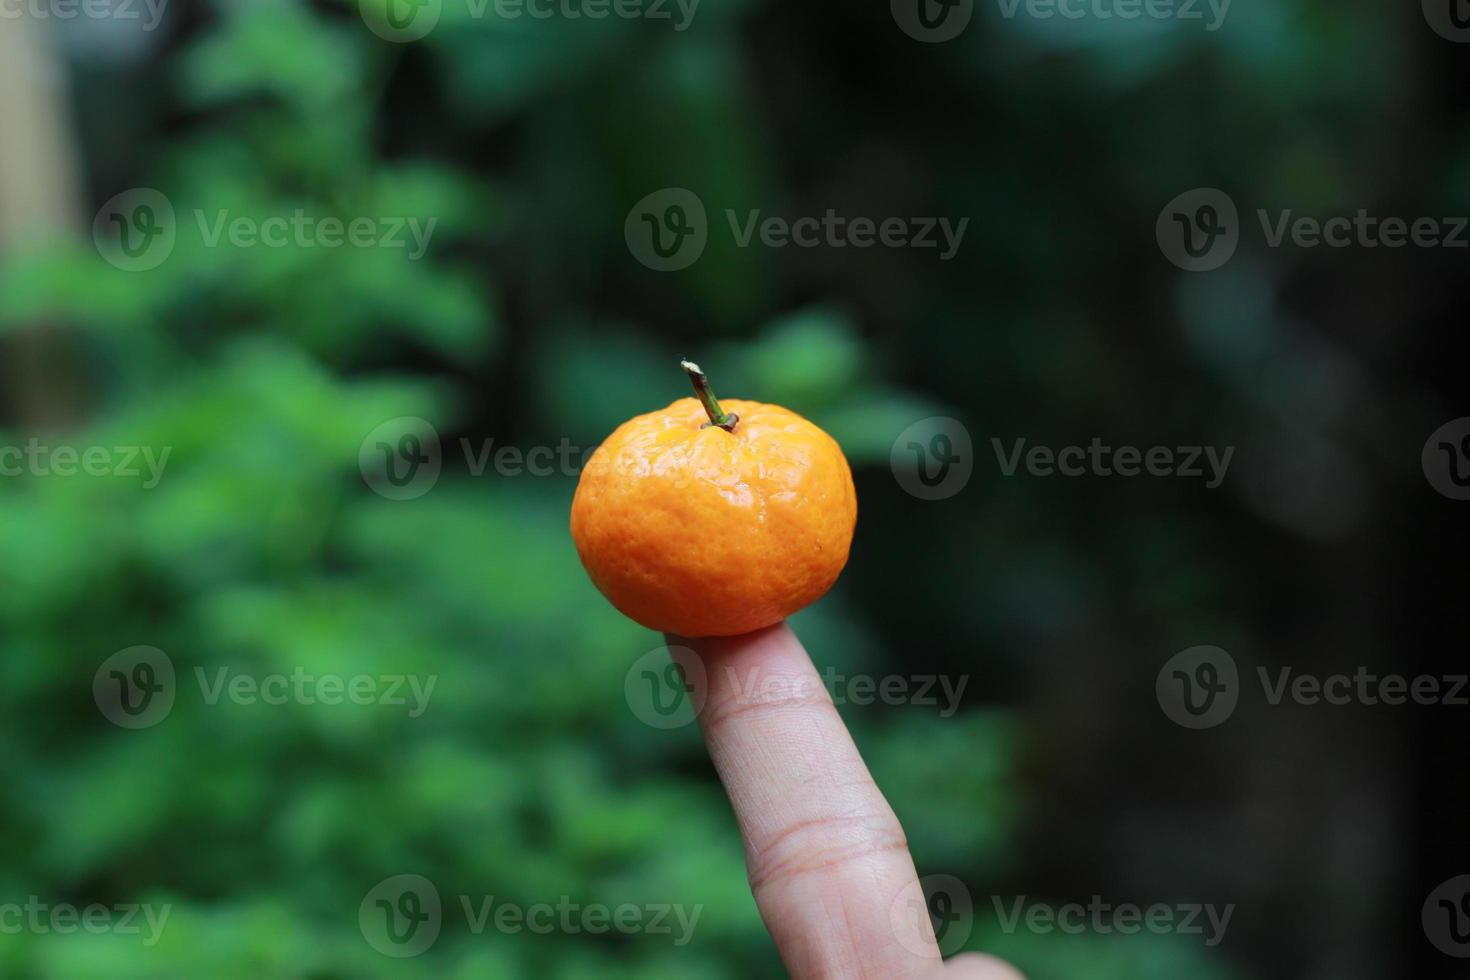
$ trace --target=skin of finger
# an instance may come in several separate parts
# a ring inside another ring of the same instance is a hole
[[[1022,974],[1013,967],[996,958],[980,954],[966,954],[950,961],[939,971],[931,975],[927,980],[1025,980]]]
[[[933,972],[940,958],[927,915],[913,914],[902,897],[917,894],[917,876],[900,825],[869,773],[805,650],[784,623],[744,637],[692,640],[668,638],[677,659],[698,655],[705,670],[686,670],[686,677],[704,676],[706,691],[691,691],[712,760],[731,799],[741,829],[752,887],[758,906],[794,980],[915,980]]]

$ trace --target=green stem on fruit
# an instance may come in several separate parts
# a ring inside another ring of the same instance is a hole
[[[728,432],[732,432],[739,419],[738,415],[725,412],[721,407],[710,385],[707,377],[697,364],[684,360],[681,365],[693,384],[694,389],[710,420],[702,428],[713,426],[721,428]]]

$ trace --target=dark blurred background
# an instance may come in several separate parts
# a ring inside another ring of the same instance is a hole
[[[832,431],[853,462],[861,512],[851,563],[834,593],[794,621],[818,664],[843,676],[965,679],[957,712],[913,699],[841,708],[908,832],[920,874],[955,877],[974,911],[956,942],[1012,959],[1037,980],[1462,977],[1470,943],[1437,935],[1431,892],[1469,870],[1464,706],[1271,703],[1256,674],[1465,673],[1465,504],[1420,461],[1433,432],[1467,414],[1464,249],[1272,245],[1255,212],[1446,219],[1470,214],[1469,48],[1445,6],[1245,0],[1193,16],[1045,16],[1024,4],[976,3],[955,37],[927,36],[902,5],[705,0],[686,18],[533,16],[473,3],[133,0],[66,17],[63,0],[0,3],[0,447],[102,448],[110,471],[70,474],[33,456],[0,479],[1,904],[170,906],[160,936],[0,926],[0,976],[26,978],[751,978],[783,975],[748,894],[737,831],[694,726],[648,725],[629,671],[662,642],[610,609],[582,574],[566,527],[576,465],[539,475],[479,457],[485,449],[590,449],[622,420],[687,395],[678,358],[699,359],[722,395],[783,403]],[[654,934],[477,933],[458,910],[460,895],[514,903],[672,903],[703,908],[689,943]],[[958,248],[739,245],[725,215],[969,220]],[[420,716],[390,705],[209,701],[195,674],[436,677]],[[1089,446],[1234,448],[1224,479],[1004,473],[1013,446]],[[1059,908],[1109,904],[1234,907],[1221,942],[1185,929],[1062,931],[1004,924],[1014,906]],[[1238,708],[1212,728],[1176,724],[1155,684],[1174,655],[1201,645],[1223,648],[1238,666]],[[444,899],[443,932],[420,956],[384,956],[359,911],[382,881],[421,874]],[[220,215],[255,226],[299,211],[315,220],[434,223],[425,249],[264,243],[212,232]],[[1181,269],[1166,242],[1173,200],[1215,187],[1238,209],[1229,260],[1202,272]],[[178,671],[171,710],[129,729],[103,692],[114,656],[144,645]],[[702,254],[661,272],[633,240],[645,213],[663,223],[667,188],[689,190],[706,211]],[[941,433],[969,435],[969,482],[928,500],[902,464]],[[386,477],[437,434],[442,471],[406,484]],[[157,479],[125,473],[125,447],[170,454]]]

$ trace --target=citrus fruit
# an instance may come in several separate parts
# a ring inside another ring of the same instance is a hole
[[[718,402],[698,365],[683,362],[700,398],[686,398],[622,424],[594,453],[583,470],[571,509],[571,532],[583,564],[596,587],[624,614],[649,629],[690,637],[738,635],[773,625],[820,598],[833,585],[848,559],[856,518],[856,497],[849,467],[838,443],[816,425],[780,406],[737,400]]]

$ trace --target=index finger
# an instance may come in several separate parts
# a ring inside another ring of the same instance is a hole
[[[793,978],[911,980],[932,973],[941,958],[927,914],[913,914],[903,906],[922,894],[902,828],[870,774],[806,652],[785,623],[746,636],[692,640],[668,637],[674,659],[686,665],[691,651],[701,659],[704,671],[685,670],[686,677],[706,679],[699,719],[712,760],[732,802],[744,842],[749,880],[761,913]]]

